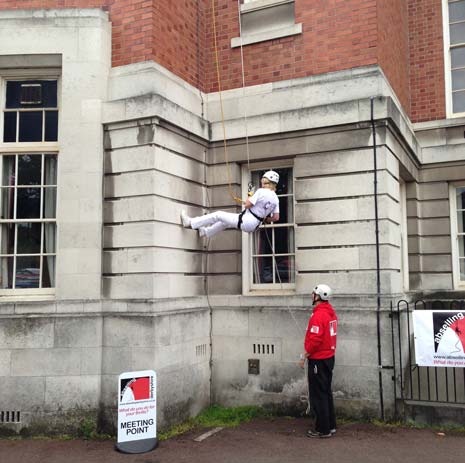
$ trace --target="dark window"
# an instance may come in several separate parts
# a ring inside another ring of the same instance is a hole
[[[42,81],[34,80],[29,81],[8,81],[6,85],[6,102],[4,114],[4,132],[3,141],[8,143],[17,142],[50,142],[58,140],[58,121],[57,98],[57,81],[47,80]],[[19,113],[19,123],[17,123],[18,117]]]

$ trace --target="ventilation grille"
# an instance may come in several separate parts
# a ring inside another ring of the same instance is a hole
[[[0,423],[20,423],[20,411],[0,411]]]
[[[275,346],[274,344],[270,344],[254,343],[253,346],[253,353],[255,354],[268,355],[274,355],[275,353]]]
[[[31,105],[35,104],[40,105],[42,102],[42,88],[41,84],[21,84],[21,101],[20,99],[21,104],[31,104]]]
[[[205,357],[207,354],[207,344],[196,345],[196,356],[199,357]]]

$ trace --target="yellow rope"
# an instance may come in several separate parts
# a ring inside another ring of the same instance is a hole
[[[213,27],[214,45],[216,64],[218,87],[220,104],[221,118],[223,133],[223,139],[225,156],[225,160],[227,168],[228,182],[228,187],[229,193],[234,201],[239,204],[243,204],[242,199],[237,197],[234,193],[232,189],[230,167],[229,162],[227,145],[226,138],[226,132],[224,118],[224,113],[222,95],[221,80],[218,51],[217,42],[216,23],[215,14],[215,0],[212,0],[212,17]]]

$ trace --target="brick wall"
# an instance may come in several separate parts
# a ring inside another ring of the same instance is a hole
[[[408,6],[406,0],[379,0],[377,13],[378,23],[378,57],[379,63],[400,101],[405,111],[409,113],[411,104],[409,86],[410,86],[409,75],[409,42],[408,19]]]
[[[444,56],[443,41],[441,0],[409,0],[408,5],[409,16],[410,64],[411,120],[416,122],[446,118],[445,105]]]
[[[247,86],[319,74],[373,64],[380,64],[405,109],[413,121],[445,118],[445,94],[444,85],[441,0],[295,0],[295,21],[303,24],[303,34],[249,45],[243,48],[245,80]],[[109,11],[112,24],[112,65],[117,66],[153,59],[191,84],[206,92],[218,91],[218,87],[212,25],[212,0],[21,0],[0,0],[0,9],[63,8],[80,8],[99,7]],[[242,71],[240,49],[230,49],[230,39],[239,36],[237,0],[215,0],[219,57],[222,90],[242,87]]]
[[[245,79],[246,86],[318,74],[377,63],[376,51],[377,43],[376,0],[295,0],[295,22],[303,24],[303,33],[299,35],[250,45],[243,48]],[[230,49],[230,38],[239,36],[237,1],[232,0],[217,0],[217,11],[221,16],[221,27],[218,34],[219,59],[221,64],[222,89],[234,88],[242,85],[240,49]],[[209,67],[207,73],[206,91],[211,92],[218,89],[214,60],[213,39],[210,26],[211,14],[206,21],[209,32],[207,39]]]

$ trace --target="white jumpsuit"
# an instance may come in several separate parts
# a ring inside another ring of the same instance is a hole
[[[240,214],[221,211],[217,211],[212,213],[197,217],[191,219],[191,229],[198,229],[205,226],[205,235],[209,238],[222,231],[229,228],[237,228]],[[275,213],[279,213],[279,201],[274,191],[267,189],[259,188],[249,200],[253,205],[252,209],[255,215],[259,217],[266,217],[270,214]],[[242,218],[241,230],[247,232],[252,232],[260,225],[260,220],[252,214],[247,208]]]

